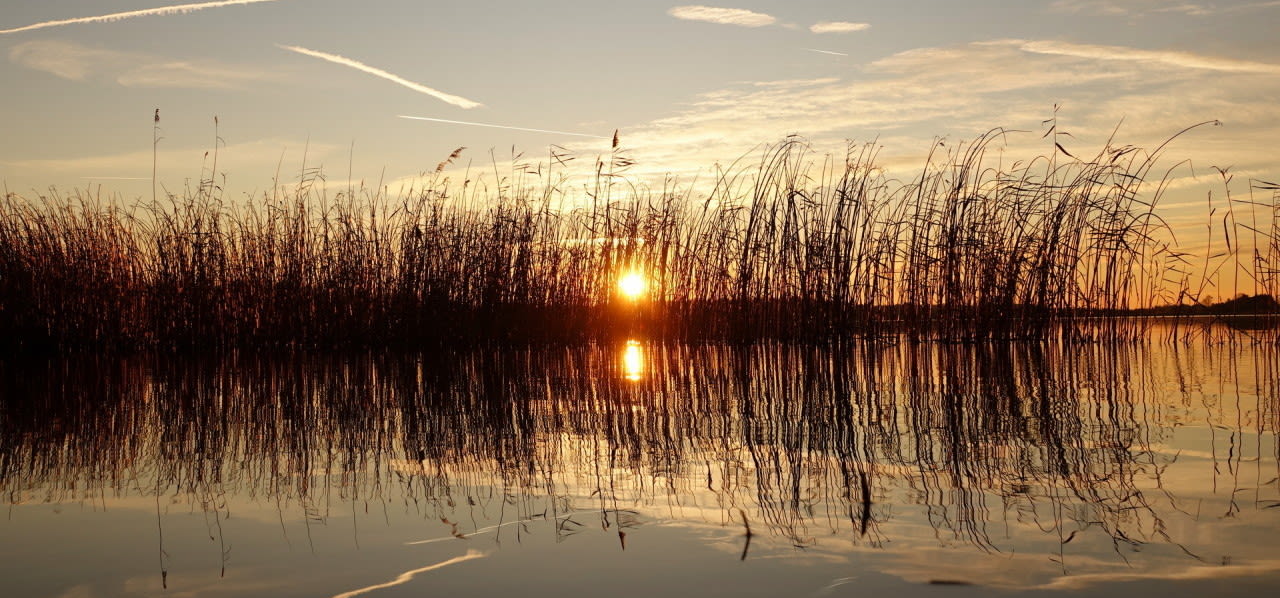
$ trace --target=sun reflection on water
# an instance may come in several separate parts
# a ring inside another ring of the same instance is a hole
[[[634,382],[640,381],[643,377],[645,368],[643,348],[639,341],[635,340],[628,340],[622,354],[622,371],[625,379]]]

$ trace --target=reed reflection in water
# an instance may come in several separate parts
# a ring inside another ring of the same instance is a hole
[[[504,575],[496,557],[535,559],[533,552],[512,550],[533,538],[554,538],[535,558],[555,559],[558,550],[603,534],[642,571],[646,549],[690,555],[685,566],[720,584],[708,562],[747,560],[734,576],[778,576],[776,562],[794,568],[794,579],[823,578],[824,591],[840,594],[844,576],[877,574],[905,583],[970,583],[1009,588],[1087,589],[1107,582],[1193,580],[1232,576],[1272,584],[1279,580],[1277,464],[1276,431],[1280,423],[1280,350],[1269,344],[854,344],[838,347],[653,345],[634,340],[618,345],[391,355],[260,357],[240,354],[217,360],[67,358],[43,363],[0,363],[0,488],[10,506],[10,525],[45,504],[79,505],[106,519],[121,508],[154,508],[151,526],[132,533],[156,535],[158,549],[144,557],[157,586],[181,587],[189,579],[171,573],[173,545],[186,541],[165,528],[177,511],[199,516],[220,557],[201,565],[233,578],[253,542],[225,532],[234,512],[273,511],[291,548],[317,554],[334,549],[312,537],[316,529],[349,519],[361,551],[445,549],[457,540],[469,542],[436,562],[482,547],[496,556],[436,571],[491,584]],[[372,565],[324,581],[331,595],[397,578]],[[361,540],[379,522],[399,535],[377,548]],[[5,534],[4,554],[18,553],[15,537]],[[652,585],[611,591],[640,594]],[[289,533],[301,525],[306,545]]]

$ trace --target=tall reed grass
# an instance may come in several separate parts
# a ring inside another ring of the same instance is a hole
[[[480,341],[572,341],[634,334],[687,339],[821,338],[902,333],[948,340],[1128,332],[1080,323],[1076,316],[1199,300],[1206,280],[1245,271],[1257,290],[1279,291],[1280,201],[1248,198],[1254,220],[1222,222],[1229,249],[1206,257],[1203,271],[1175,244],[1158,208],[1169,174],[1155,171],[1165,145],[1150,151],[1108,144],[1089,160],[1053,153],[1005,165],[1003,130],[995,130],[963,145],[937,146],[912,179],[890,178],[879,164],[876,145],[851,145],[845,156],[814,157],[806,141],[793,137],[769,148],[756,165],[717,169],[709,191],[697,193],[674,184],[648,185],[626,175],[633,162],[619,146],[595,163],[595,177],[578,193],[561,173],[570,157],[553,150],[544,166],[523,165],[486,183],[445,177],[448,159],[420,186],[395,194],[384,188],[346,188],[331,197],[318,170],[305,168],[297,181],[246,201],[227,201],[212,169],[197,188],[124,207],[88,192],[44,194],[31,199],[10,192],[0,204],[0,338],[13,347],[286,347],[391,346]],[[617,296],[617,277],[634,268],[649,277],[648,295],[636,303]],[[1241,226],[1254,238],[1252,258],[1239,245]]]

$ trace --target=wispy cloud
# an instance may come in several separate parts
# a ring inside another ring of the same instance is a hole
[[[399,118],[415,120],[483,127],[522,131],[584,137],[602,139],[609,139],[609,137],[590,134],[522,127],[495,124],[461,121],[417,116],[399,115]]]
[[[1052,10],[1060,12],[1101,16],[1141,16],[1149,14],[1179,14],[1200,17],[1274,7],[1280,7],[1280,0],[1272,0],[1248,2],[1219,2],[1200,4],[1178,0],[1057,0],[1050,5]]]
[[[1000,40],[992,43],[1013,45],[1026,52],[1038,54],[1065,56],[1107,61],[1119,61],[1157,63],[1174,67],[1238,73],[1280,74],[1280,64],[1266,63],[1208,56],[1186,52],[1145,50],[1127,47],[1083,44],[1055,41]]]
[[[84,80],[96,67],[118,62],[125,58],[125,53],[88,47],[68,42],[49,40],[23,42],[10,49],[8,57],[12,63],[31,69],[49,73],[61,78],[71,80]]]
[[[195,61],[173,60],[141,53],[126,52],[90,47],[71,42],[55,40],[35,40],[16,45],[9,52],[9,61],[26,68],[46,72],[64,79],[80,81],[96,77],[113,77],[118,84],[127,87],[209,89],[227,89],[238,88],[252,82],[267,79],[270,74],[255,67],[242,67],[206,60]]]
[[[140,17],[185,14],[211,8],[269,2],[274,2],[279,0],[224,0],[218,1],[178,5],[114,13],[96,16],[47,21],[10,29],[0,30],[0,34],[8,34],[54,27],[77,24],[112,22]]]
[[[1179,0],[1057,0],[1050,5],[1051,9],[1060,12],[1106,16],[1128,16],[1152,13],[1179,13],[1194,16],[1203,16],[1209,14],[1209,8],[1203,5],[1190,3]]]
[[[812,33],[822,34],[827,33],[846,33],[862,31],[868,29],[872,26],[866,23],[848,22],[831,22],[825,21],[814,24],[809,28]]]
[[[218,89],[241,88],[253,81],[265,80],[267,76],[262,73],[252,72],[205,62],[181,61],[168,61],[139,65],[117,76],[116,81],[121,85],[127,87],[154,88]]]
[[[475,550],[470,550],[465,555],[457,557],[438,563],[403,573],[394,580],[389,582],[373,585],[347,592],[337,594],[332,598],[349,598],[377,590],[404,584],[411,580],[415,575],[434,570],[458,563],[487,556],[483,553]]]
[[[818,53],[845,57],[849,56],[848,54],[834,51],[825,50],[809,48],[802,48],[802,50]]]
[[[431,96],[452,105],[467,109],[483,106],[483,104],[466,98],[446,93],[424,85],[406,79],[378,68],[370,66],[359,61],[341,56],[318,51],[296,46],[277,44],[280,48],[359,70],[366,73],[382,78],[418,92]]]
[[[1125,123],[1119,139],[1151,149],[1185,126],[1215,118],[1223,120],[1225,127],[1197,132],[1195,148],[1180,144],[1177,155],[1195,159],[1195,164],[1235,164],[1238,169],[1275,173],[1274,159],[1258,149],[1280,133],[1279,77],[1256,75],[1271,66],[1226,64],[1202,55],[1152,56],[1137,48],[1108,47],[1106,52],[1056,46],[1061,42],[1010,40],[997,43],[974,43],[906,51],[875,61],[840,79],[743,83],[699,95],[677,112],[647,124],[628,127],[627,139],[639,167],[657,176],[669,171],[692,175],[697,167],[739,157],[746,148],[796,132],[822,151],[842,152],[845,139],[877,139],[887,149],[881,158],[886,168],[916,168],[937,135],[968,138],[998,126],[1035,131],[1055,103],[1063,104],[1062,122],[1076,137],[1067,146],[1086,155],[1106,140],[1119,122]],[[1038,134],[1009,137],[1034,152],[1043,151]],[[1214,68],[1185,68],[1190,63]]]
[[[794,90],[836,83],[841,79],[834,77],[821,77],[823,78],[756,81],[745,81],[740,83],[749,85],[760,88],[786,88]]]
[[[771,25],[776,23],[776,18],[770,15],[744,9],[711,7],[699,5],[686,5],[674,7],[668,10],[668,14],[679,19],[749,27],[759,27]]]
[[[1232,12],[1257,9],[1280,7],[1280,0],[1275,0],[1271,1],[1252,2],[1235,6],[1224,10],[1226,12]]]
[[[153,157],[153,150],[148,143],[146,149],[120,153],[74,157],[43,158],[0,161],[0,166],[10,167],[16,172],[42,172],[68,177],[107,179],[97,173],[118,173],[116,180],[149,180]],[[305,155],[307,162],[321,164],[327,161],[345,160],[348,147],[302,139],[266,138],[243,142],[233,142],[222,146],[219,161],[219,169],[232,174],[251,171],[265,163],[276,164],[287,156],[290,162],[303,154],[302,148],[306,148]],[[194,162],[197,166],[210,147],[200,144],[166,145],[162,142],[157,154],[162,180],[180,179],[190,173],[186,171]],[[137,118],[149,128],[151,124],[151,113],[149,109],[140,110]]]

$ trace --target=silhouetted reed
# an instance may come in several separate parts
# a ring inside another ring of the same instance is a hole
[[[964,145],[938,146],[911,180],[890,179],[878,164],[875,146],[851,146],[848,155],[813,159],[805,142],[793,137],[767,150],[759,164],[717,171],[707,192],[680,188],[668,181],[659,189],[625,177],[630,160],[620,147],[600,160],[583,192],[559,173],[572,157],[553,151],[545,165],[517,162],[509,176],[457,183],[438,168],[421,186],[393,195],[385,189],[346,189],[330,198],[317,169],[305,169],[297,183],[242,201],[226,201],[212,171],[196,189],[124,208],[86,192],[25,198],[10,193],[0,205],[0,338],[12,347],[419,347],[443,342],[600,340],[642,331],[653,339],[821,339],[850,334],[869,336],[900,333],[953,340],[1071,335],[1134,336],[1131,325],[1112,320],[1082,324],[1077,316],[1201,299],[1207,282],[1224,277],[1223,260],[1234,260],[1230,272],[1246,271],[1262,290],[1276,291],[1276,206],[1250,194],[1250,210],[1266,212],[1262,221],[1232,222],[1230,252],[1207,255],[1203,272],[1174,244],[1157,209],[1166,180],[1150,180],[1160,153],[1107,145],[1092,159],[1068,158],[1059,152],[1006,166],[1002,152],[1004,132],[997,130]],[[649,279],[648,295],[633,305],[615,292],[619,276],[634,268]],[[1240,227],[1247,228],[1257,251],[1252,260],[1241,260]]]

